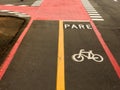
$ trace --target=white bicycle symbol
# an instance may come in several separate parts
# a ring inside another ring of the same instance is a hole
[[[102,62],[104,60],[102,56],[98,54],[95,54],[91,51],[93,50],[89,50],[88,52],[83,49],[81,49],[78,54],[74,54],[72,55],[72,59],[77,62],[81,62],[84,61],[85,56],[87,59],[91,59],[95,61],[96,62]]]

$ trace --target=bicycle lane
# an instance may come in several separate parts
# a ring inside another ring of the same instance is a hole
[[[63,21],[64,32],[65,42],[65,74],[66,86],[66,90],[102,90],[106,89],[107,90],[111,89],[113,90],[120,89],[119,84],[119,78],[116,73],[110,61],[103,48],[104,46],[102,47],[99,40],[94,31],[95,27],[92,26],[94,25],[91,25],[90,21]],[[81,56],[72,57],[75,55],[80,55],[80,50],[81,52]],[[89,55],[91,57],[93,58],[89,58]],[[99,55],[98,58],[97,57],[98,54]],[[82,58],[83,60],[80,59]],[[103,57],[103,62],[102,60]],[[91,53],[92,51],[92,55]],[[97,55],[95,55],[96,53]],[[96,56],[93,56],[94,55]]]
[[[117,84],[118,78],[108,59],[93,30],[93,28],[89,23],[89,17],[87,22],[83,19],[89,16],[87,16],[81,15],[79,19],[78,15],[83,13],[78,13],[71,15],[67,14],[67,12],[63,11],[59,11],[63,14],[62,15],[58,16],[58,11],[57,10],[55,15],[54,12],[50,10],[45,10],[42,8],[43,9],[41,13],[40,19],[44,17],[46,19],[53,19],[51,20],[58,19],[64,19],[62,20],[69,19],[76,20],[80,19],[82,21],[64,21],[64,25],[65,41],[65,78],[66,90],[77,90],[81,89],[86,90],[90,90],[91,88],[94,90],[99,89],[97,88],[101,83],[100,90],[104,88],[109,90],[109,88],[111,89],[113,85],[117,88]],[[53,24],[48,23],[44,21],[35,21],[32,26],[25,38],[12,63],[11,66],[7,72],[5,76],[7,84],[11,82],[11,87],[9,84],[9,88],[17,88],[27,89],[31,90],[35,89],[40,88],[44,90],[50,90],[48,89],[54,90],[55,88],[55,74],[56,66],[54,66],[56,63],[55,58],[57,58],[56,52],[57,54],[56,46],[57,46],[56,42],[57,38],[56,38],[58,27],[57,24],[54,23],[57,21],[53,22],[55,27],[56,25],[57,27],[55,30],[52,28]],[[92,49],[93,53],[101,55],[104,59],[104,61],[100,63],[97,62],[97,63],[91,60],[85,59],[82,63],[78,63],[72,60],[71,56],[78,53],[81,49],[85,49],[87,52]],[[48,61],[46,65],[43,59],[47,60],[50,58],[46,56],[50,56],[51,61],[52,61],[50,66],[49,61]],[[16,73],[12,73],[10,77],[14,77],[16,79],[10,78],[6,78],[9,76],[8,73],[11,73],[12,70],[17,72]],[[59,87],[60,88],[56,90],[65,90],[64,86],[63,84],[63,89],[58,85]],[[51,70],[52,69],[54,68],[53,73],[50,73],[49,71],[51,66]],[[47,72],[51,75],[47,78],[43,76],[47,76],[46,72]],[[19,85],[19,86],[13,87],[12,84],[16,85],[16,81]],[[55,47],[54,51],[49,48],[54,46]],[[54,52],[54,57],[51,57],[51,51],[50,53],[51,50],[53,54]],[[26,58],[30,57],[30,59],[27,59],[31,62],[27,62],[26,59]],[[17,62],[22,60],[21,65],[20,62],[18,66]],[[41,48],[45,50],[39,50],[38,46],[39,47],[43,47]],[[35,59],[32,58],[40,59],[40,61],[37,60],[33,62]],[[24,49],[22,44],[27,45]],[[42,68],[41,65],[37,66],[39,64],[41,64],[38,62],[42,62]],[[14,67],[13,63],[16,63],[15,65],[19,68]],[[46,48],[42,46],[51,45]],[[40,39],[44,39],[42,38],[46,38],[46,40],[37,40]],[[42,51],[46,51],[45,55],[44,53],[43,55]],[[45,15],[47,13],[43,13],[44,12],[49,12],[49,14]],[[47,42],[48,40],[53,41],[53,43],[51,42]],[[49,30],[45,28],[47,25],[49,29]],[[54,38],[50,39],[53,34]],[[34,75],[31,70],[35,71]],[[49,32],[52,33],[49,37]],[[50,67],[45,67],[47,64]],[[33,81],[36,80],[38,81],[38,83]],[[43,36],[47,34],[48,37]],[[44,67],[46,68],[45,71],[43,69]],[[23,50],[20,50],[22,46]],[[27,65],[26,67],[27,63],[29,63],[28,67]],[[22,65],[24,69],[21,69]],[[36,66],[33,68],[30,66]],[[42,29],[40,27],[45,27]],[[43,44],[39,46],[40,45],[38,43]],[[20,74],[18,70],[20,69],[20,72]],[[64,80],[62,82],[64,85]],[[85,16],[82,19],[81,17]],[[41,42],[36,42],[36,41],[40,41]],[[32,56],[36,55],[33,58]],[[16,59],[18,60],[16,62],[15,58]],[[41,70],[43,70],[44,74],[43,73]],[[80,10],[83,11],[84,14],[84,10]],[[39,69],[38,69],[40,66],[41,68]],[[62,71],[63,75],[64,73],[63,74],[64,71]],[[25,86],[23,87],[19,87],[21,86]],[[48,8],[43,7],[46,9]],[[63,6],[62,9],[64,10]],[[57,15],[55,18],[56,13]],[[40,38],[36,38],[39,37],[40,35]],[[46,26],[43,25],[46,24]],[[34,28],[37,27],[37,29]],[[31,39],[35,38],[34,39],[34,40]],[[28,70],[28,71],[25,70],[29,69]],[[21,72],[25,72],[23,73],[21,73]],[[38,76],[37,77],[37,78],[34,77]],[[61,79],[60,76],[59,79]],[[43,16],[42,13],[44,14]],[[50,15],[52,14],[53,16]],[[68,24],[70,23],[71,25]],[[51,30],[53,31],[49,31],[50,30]],[[32,35],[34,34],[35,36]],[[24,52],[23,54],[21,53]],[[23,78],[26,77],[28,78]],[[49,78],[49,83],[48,81]],[[26,83],[21,83],[24,82]],[[35,86],[37,87],[32,87]]]

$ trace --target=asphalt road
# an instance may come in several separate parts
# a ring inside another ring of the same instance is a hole
[[[31,20],[31,25],[29,29],[17,51],[11,63],[3,77],[0,82],[0,90],[58,90],[120,90],[120,66],[119,68],[120,62],[119,52],[120,50],[120,31],[119,24],[120,20],[119,16],[120,14],[119,10],[120,4],[116,2],[108,0],[104,1],[105,0],[89,0],[98,13],[103,17],[104,21],[91,21],[88,16],[84,9],[78,0],[73,1],[73,0],[69,1],[65,0],[65,1],[58,0],[58,2],[45,0],[40,8],[36,8],[35,17],[40,20]],[[113,58],[109,51],[108,49],[110,49],[118,65],[115,64],[115,62],[112,62]],[[109,46],[106,52],[104,46]],[[74,7],[78,9],[70,8],[74,6]],[[101,43],[104,43],[103,47]],[[98,30],[100,32],[95,32]],[[95,22],[96,28],[94,25]],[[36,15],[39,14],[39,16]],[[114,68],[117,67],[117,71],[116,68]]]
[[[8,5],[12,4],[13,5],[26,5],[30,6],[37,0],[23,0],[25,1],[17,0],[0,0],[0,5]],[[42,0],[38,0],[40,1]]]
[[[120,1],[118,0],[118,2],[116,2],[113,0],[99,0],[101,1],[95,0],[90,0],[93,5],[99,13],[103,16],[104,20],[103,22],[94,22],[102,35],[105,41],[109,47],[110,49],[113,53],[113,54],[117,60],[117,61],[119,64],[120,66],[120,55],[119,57],[120,49],[120,16],[119,18],[120,14],[120,9],[119,11],[120,5]]]
[[[1,80],[0,89],[2,90],[6,89],[7,90],[20,90],[18,89],[25,90],[34,90],[32,89],[41,90],[55,90],[56,78],[57,60],[56,62],[57,56],[57,49],[58,43],[57,45],[58,37],[58,30],[57,32],[58,26],[58,22],[56,21],[51,22],[49,21],[34,21],[29,31],[21,45],[19,50],[17,52],[9,69],[4,78],[7,78],[3,80]],[[47,34],[47,38],[46,36]]]

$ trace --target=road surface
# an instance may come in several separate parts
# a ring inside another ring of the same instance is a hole
[[[120,59],[119,55],[120,45],[120,37],[119,24],[120,20],[119,15],[120,15],[119,8],[119,1],[117,2],[112,0],[108,0],[104,1],[104,0],[99,1],[95,0],[63,0],[65,1],[57,0],[43,0],[41,4],[37,7],[31,6],[31,1],[28,5],[30,6],[11,6],[1,5],[0,10],[8,10],[8,12],[0,12],[3,13],[16,12],[25,13],[30,16],[30,20],[24,31],[21,34],[13,47],[3,63],[1,67],[0,74],[1,79],[0,84],[0,90],[32,90],[34,89],[39,90],[120,90]],[[11,2],[7,2],[8,5]]]

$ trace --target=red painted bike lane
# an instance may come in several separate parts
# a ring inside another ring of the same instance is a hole
[[[18,48],[28,31],[34,20],[61,20],[64,22],[71,23],[70,26],[68,23],[69,30],[65,31],[65,28],[64,31],[65,35],[71,38],[71,39],[76,36],[77,38],[77,41],[85,41],[83,40],[84,32],[82,37],[82,39],[80,35],[83,33],[79,34],[76,34],[80,32],[76,31],[78,30],[82,30],[85,28],[89,29],[92,28],[92,34],[89,36],[92,37],[91,35],[93,35],[94,39],[96,36],[97,43],[99,43],[98,48],[101,48],[104,55],[102,55],[109,59],[108,60],[107,62],[110,62],[109,66],[114,68],[115,71],[111,70],[113,71],[111,72],[115,74],[116,71],[116,77],[120,78],[120,67],[117,63],[114,56],[112,54],[108,47],[99,31],[93,22],[88,15],[83,6],[80,0],[63,0],[65,1],[59,0],[51,0],[53,1],[48,0],[44,0],[40,7],[25,7],[23,8],[15,6],[16,7],[11,6],[5,7],[7,6],[0,6],[0,9],[3,10],[3,9],[7,10],[23,12],[28,14],[31,15],[31,19],[28,25],[21,35],[20,36],[17,42],[12,49],[9,55],[9,57],[7,57],[4,63],[1,68],[0,77],[1,77],[1,79],[14,56]],[[87,84],[87,81],[86,81],[83,84],[76,80],[78,79],[77,78],[81,79],[82,81],[84,81],[84,78],[82,80],[81,78],[80,73],[73,74],[72,70],[73,70],[76,68],[74,64],[72,63],[74,62],[68,62],[68,59],[69,61],[71,57],[69,52],[77,51],[78,50],[71,49],[67,50],[69,49],[65,47],[64,49],[65,51],[65,61],[68,65],[69,63],[68,67],[65,68],[66,80],[68,81],[65,81],[67,86],[67,90],[73,90],[75,85],[73,85],[72,84],[74,83],[68,84],[72,81],[71,80],[75,83],[74,84],[77,83],[76,85],[80,85],[80,86],[76,86],[75,89],[76,90],[82,89],[83,90],[89,90],[89,86],[88,88],[80,87],[84,84]],[[67,41],[70,39],[66,38],[64,43],[65,45],[65,46],[69,47],[69,44],[72,45],[71,47],[79,48],[79,46],[83,47],[86,43],[79,43],[80,42],[76,42],[76,39],[73,39],[75,43],[70,43]],[[77,76],[77,77],[74,82],[74,79],[72,78],[68,78],[72,76],[68,75],[68,74],[72,74],[73,76]],[[91,42],[87,40],[87,35],[85,38],[84,36],[86,42]],[[93,75],[96,72],[92,72],[91,70],[91,75]],[[71,65],[75,67],[71,67],[69,69],[69,65]],[[90,80],[90,78],[88,74],[88,79],[86,79],[86,80]],[[76,32],[70,30],[73,29],[78,29],[74,31]],[[88,46],[92,44],[89,44],[87,43],[88,45],[85,47],[90,47]],[[109,77],[108,73],[104,75]],[[84,68],[81,67],[81,71],[82,69],[84,72]],[[77,70],[80,66],[80,62],[79,64],[78,66]],[[82,66],[84,67],[84,65],[82,62]],[[72,88],[69,88],[70,84]],[[96,83],[97,81],[97,79],[95,79]],[[97,82],[96,86],[99,84]],[[93,43],[96,43],[94,40]],[[73,44],[78,44],[79,45],[75,45]],[[92,47],[91,48],[97,49],[93,47]],[[109,79],[106,76],[107,80]],[[87,24],[85,23],[89,23],[89,25]],[[97,87],[94,88],[98,89]],[[87,48],[88,51],[89,48]],[[104,64],[107,65],[107,64],[108,63]],[[65,66],[67,66],[66,63]],[[82,23],[84,22],[85,24]],[[64,23],[62,24],[65,25]],[[74,35],[71,34],[73,33]],[[113,77],[112,79],[114,80]],[[104,84],[103,86],[105,87]],[[66,88],[62,89],[63,90]],[[88,31],[87,33],[89,33]],[[93,65],[92,63],[91,65]],[[111,74],[110,76],[112,76]],[[110,88],[109,86],[108,88]],[[102,90],[104,90],[103,88]],[[72,50],[74,51],[71,51]],[[68,72],[69,71],[71,72]]]

